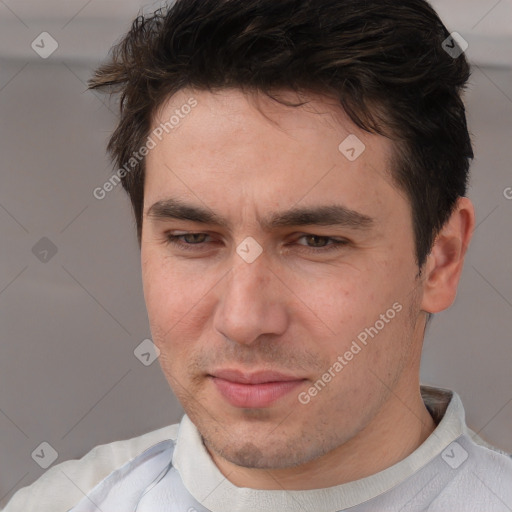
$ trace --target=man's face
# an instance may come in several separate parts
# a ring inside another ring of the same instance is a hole
[[[417,276],[411,210],[405,195],[392,183],[389,173],[390,140],[359,130],[328,101],[315,96],[307,107],[285,107],[261,96],[259,104],[265,116],[256,107],[253,97],[234,89],[215,93],[183,90],[171,98],[154,119],[154,129],[174,116],[172,126],[147,156],[142,244],[143,285],[153,339],[161,352],[160,363],[168,382],[202,435],[208,448],[231,462],[246,467],[281,468],[304,463],[335,449],[369,426],[392,395],[416,385],[424,318],[419,316],[422,291]],[[301,209],[315,210],[327,207],[340,208],[336,220],[324,214],[317,218],[284,214]],[[175,209],[176,202],[213,214],[209,221]],[[182,245],[169,244],[168,235],[180,236],[176,241]]]

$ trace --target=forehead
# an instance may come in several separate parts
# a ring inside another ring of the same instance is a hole
[[[213,93],[201,90],[183,89],[169,99],[154,115],[151,134],[160,129],[162,137],[147,156],[145,198],[145,204],[170,197],[194,198],[206,204],[224,207],[231,202],[235,208],[243,202],[256,200],[263,209],[265,201],[275,209],[283,209],[300,201],[304,205],[310,204],[331,203],[336,198],[346,206],[355,210],[372,206],[367,212],[372,217],[370,210],[384,207],[384,203],[398,193],[389,174],[389,164],[392,153],[392,142],[384,137],[368,133],[358,128],[332,99],[314,95],[300,98],[294,93],[281,93],[279,97],[289,102],[308,101],[306,105],[295,107],[282,105],[261,94],[248,94],[236,89],[224,89]]]
[[[379,168],[387,168],[392,152],[392,142],[387,138],[369,133],[356,126],[335,99],[313,93],[299,95],[291,91],[282,91],[273,94],[281,101],[303,104],[294,106],[285,105],[258,91],[247,93],[235,88],[220,89],[213,92],[187,88],[179,91],[162,104],[152,118],[152,129],[164,128],[163,136],[171,145],[173,138],[189,144],[198,143],[206,149],[214,144],[231,142],[232,147],[247,141],[245,149],[263,144],[281,149],[300,145],[300,154],[313,153],[319,149],[328,150],[330,155],[356,157],[349,161],[354,162],[360,151],[369,147],[360,163],[377,163]],[[351,146],[355,148],[356,154],[347,153]],[[236,136],[229,141],[225,140],[228,135]],[[351,140],[339,147],[348,136]],[[352,167],[358,167],[356,162]]]

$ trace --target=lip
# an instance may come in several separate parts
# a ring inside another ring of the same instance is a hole
[[[212,372],[211,376],[232,382],[244,384],[258,384],[274,382],[282,382],[304,380],[304,378],[290,375],[275,371],[258,371],[250,373],[246,373],[239,370],[231,369],[223,369]]]
[[[238,370],[224,369],[216,371],[209,375],[221,395],[232,405],[236,407],[247,408],[260,408],[267,407],[274,402],[288,394],[305,381],[306,379],[294,376],[287,375],[276,371],[260,371],[249,373],[245,373]]]

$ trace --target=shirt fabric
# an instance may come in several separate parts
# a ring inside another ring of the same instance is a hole
[[[340,512],[346,510],[353,512],[512,512],[512,456],[488,444],[467,427],[461,398],[453,391],[421,385],[422,397],[437,426],[430,436],[410,455],[385,470],[355,481],[328,488],[302,491],[264,490],[237,487],[224,477],[205,448],[198,430],[186,414],[180,423],[128,440],[98,446],[81,459],[62,463],[53,467],[33,484],[18,491],[3,511],[8,512],[239,512],[245,511],[272,512]]]

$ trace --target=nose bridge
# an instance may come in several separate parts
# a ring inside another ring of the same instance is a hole
[[[224,297],[226,304],[229,302],[229,306],[232,311],[245,311],[247,316],[256,314],[262,310],[268,298],[271,284],[270,271],[264,257],[260,256],[256,260],[249,263],[237,255],[235,256],[232,270],[229,274],[226,285]]]
[[[285,324],[284,304],[279,301],[275,280],[264,255],[260,254],[257,258],[250,262],[242,257],[235,253],[233,266],[227,277],[223,287],[215,316],[214,326],[221,334],[235,342],[242,344],[249,344],[256,340],[261,334],[278,334],[283,331]]]

